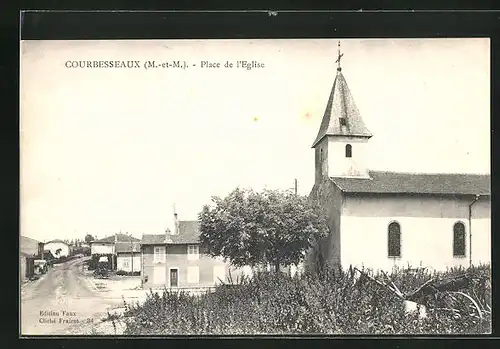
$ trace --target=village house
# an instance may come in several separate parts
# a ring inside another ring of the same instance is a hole
[[[490,175],[472,174],[453,174],[407,173],[372,171],[366,168],[365,160],[369,153],[371,133],[365,124],[354,101],[342,72],[339,53],[337,73],[317,136],[312,146],[315,151],[315,183],[310,194],[311,200],[319,204],[327,215],[330,232],[329,236],[316,244],[307,257],[307,267],[316,270],[325,265],[336,267],[363,266],[367,268],[389,270],[394,267],[421,266],[440,270],[452,267],[491,262],[491,237]]]
[[[117,252],[116,248],[118,244],[126,244],[137,243],[141,240],[135,237],[125,234],[119,233],[97,240],[90,242],[91,254],[92,256],[97,255],[105,255],[110,257],[109,268],[112,270],[117,270],[118,258]]]
[[[134,272],[141,272],[141,259],[140,242],[117,242],[115,248],[116,253],[117,257],[117,271]]]
[[[105,238],[98,240],[90,242],[91,254],[92,255],[102,255],[115,254],[115,248],[116,236],[110,236]]]
[[[39,244],[43,244],[36,240],[25,236],[20,236],[20,242],[19,240],[20,246],[20,251],[29,256],[34,256],[38,254],[39,254]]]
[[[227,280],[231,271],[228,264],[221,259],[211,257],[205,253],[199,242],[200,230],[198,221],[179,221],[175,213],[175,228],[171,233],[168,229],[165,234],[145,234],[142,239],[141,246],[142,284],[144,288],[157,287],[179,287],[186,288],[209,287]]]
[[[116,247],[115,249],[117,243],[125,243],[138,242],[141,240],[126,234],[119,233],[101,239],[90,242],[91,254],[105,255],[109,254],[116,255]]]
[[[53,256],[57,258],[69,256],[70,252],[70,248],[68,244],[61,240],[57,239],[56,240],[52,240],[44,244],[44,248],[45,250],[49,250]]]

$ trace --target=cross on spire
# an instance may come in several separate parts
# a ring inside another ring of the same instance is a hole
[[[338,64],[337,70],[340,71],[341,71],[341,68],[340,63],[342,56],[343,58],[343,52],[341,55],[340,48],[340,40],[338,43],[338,57],[336,61],[334,62]]]

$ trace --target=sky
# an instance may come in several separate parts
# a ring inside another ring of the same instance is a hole
[[[212,196],[224,196],[237,187],[260,189],[292,189],[297,178],[299,194],[308,195],[314,183],[314,152],[311,147],[319,128],[336,72],[337,40],[332,39],[266,40],[25,41],[21,43],[20,127],[21,169],[21,235],[39,240],[84,238],[86,232],[100,238],[122,231],[139,237],[143,234],[161,233],[173,227],[173,204],[181,220],[194,220],[204,204],[209,204]],[[490,173],[490,39],[341,39],[342,71],[363,119],[373,135],[369,142],[368,168],[374,170],[440,173]],[[139,60],[142,68],[66,68],[66,61]],[[187,69],[171,68],[145,69],[142,64],[150,59],[158,62],[186,61]],[[224,62],[257,61],[264,64],[263,69],[224,68]],[[200,68],[201,61],[220,62],[221,68]]]

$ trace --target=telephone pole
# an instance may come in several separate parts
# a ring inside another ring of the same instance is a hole
[[[131,255],[131,271],[132,275],[131,273],[132,276],[134,271],[133,265],[134,267],[134,252],[133,248],[132,235],[130,235],[130,239]]]

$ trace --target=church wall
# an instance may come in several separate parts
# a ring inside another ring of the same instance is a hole
[[[317,247],[310,251],[306,259],[306,269],[312,270],[316,270],[316,266],[319,251],[325,260],[325,265],[332,267],[340,265],[340,248],[341,244],[340,237],[340,215],[342,204],[342,194],[331,180],[324,180],[314,186],[310,196],[311,200],[318,202],[327,218],[327,222],[330,232],[327,238],[317,244]]]
[[[473,219],[471,223],[472,247],[472,260],[474,264],[488,263],[491,262],[491,203],[489,197],[483,197],[472,206],[472,213]]]
[[[363,265],[368,268],[389,270],[394,266],[406,267],[410,265],[416,267],[421,265],[437,269],[462,265],[469,266],[469,247],[468,206],[471,198],[459,199],[440,197],[396,196],[375,197],[361,196],[350,196],[345,198],[342,210],[341,225],[341,265],[346,268],[350,265]],[[473,205],[472,236],[472,254],[473,262],[481,261],[486,262],[490,260],[490,254],[485,251],[490,251],[490,203],[481,201]],[[388,247],[387,232],[388,226],[393,220],[401,224],[401,258],[388,257]],[[463,222],[466,228],[466,257],[453,257],[453,225],[458,221]]]
[[[327,162],[328,154],[328,137],[325,137],[315,148],[315,183],[318,183],[322,181],[323,177],[327,176],[327,168],[328,160]]]

